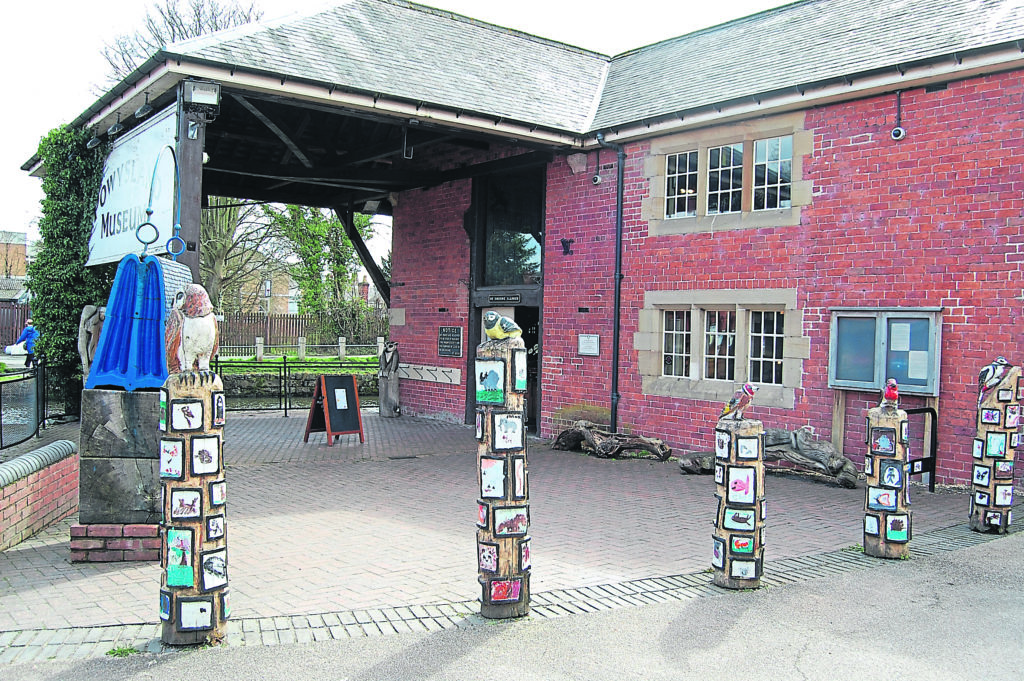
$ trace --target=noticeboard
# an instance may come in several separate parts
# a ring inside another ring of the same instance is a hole
[[[309,433],[326,432],[328,446],[332,446],[334,437],[344,434],[359,434],[361,444],[365,440],[361,418],[358,391],[354,376],[350,375],[329,376],[321,375],[317,379],[307,421],[304,442],[308,442]]]
[[[462,328],[458,326],[441,326],[438,330],[438,337],[437,344],[439,357],[462,357]]]

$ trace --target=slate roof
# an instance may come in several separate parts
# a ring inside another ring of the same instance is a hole
[[[1024,38],[1024,2],[1009,0],[805,0],[610,57],[402,0],[353,0],[345,5],[271,24],[250,25],[169,46],[163,54],[335,86],[341,88],[426,103],[576,133],[584,133],[718,103],[1009,42]]]
[[[355,0],[349,4],[269,25],[252,25],[168,46],[166,54],[334,85],[341,88],[423,102],[564,130],[584,130],[593,115],[605,74],[608,57],[447,12],[395,0]]]
[[[1004,43],[1024,38],[1024,4],[1016,0],[810,0],[785,6],[615,56],[592,128],[599,129],[726,101],[905,64]]]

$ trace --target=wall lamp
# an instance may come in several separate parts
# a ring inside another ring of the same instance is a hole
[[[148,97],[148,93],[145,94],[145,103],[135,110],[134,117],[139,120],[143,119],[153,113],[154,109],[152,105],[149,104]]]
[[[120,114],[118,114],[118,118],[116,123],[112,125],[107,129],[107,133],[108,137],[112,137],[124,131],[125,127],[121,122]]]

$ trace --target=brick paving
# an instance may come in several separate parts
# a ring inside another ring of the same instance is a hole
[[[329,448],[322,433],[303,443],[305,414],[283,418],[280,413],[230,415],[224,440],[228,487],[227,523],[233,614],[228,642],[247,645],[386,634],[469,625],[478,620],[475,541],[475,441],[469,427],[418,418],[383,419],[365,410],[366,444],[349,434]],[[710,476],[682,476],[676,463],[647,460],[602,460],[552,449],[532,441],[529,462],[534,567],[531,582],[533,617],[551,617],[717,593],[708,576],[715,484]],[[156,607],[161,572],[156,564],[73,564],[69,562],[69,519],[0,555],[0,663],[67,656],[89,657],[129,643],[140,650],[160,650]],[[773,474],[767,478],[766,584],[780,584],[878,563],[848,549],[861,541],[863,489],[847,490],[808,476]],[[910,552],[922,555],[992,538],[966,530],[967,494],[953,489],[933,494],[913,488],[914,534]]]

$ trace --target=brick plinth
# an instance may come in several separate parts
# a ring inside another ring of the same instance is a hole
[[[135,561],[158,561],[161,543],[158,524],[105,524],[72,524],[70,535],[71,562],[112,562]]]

